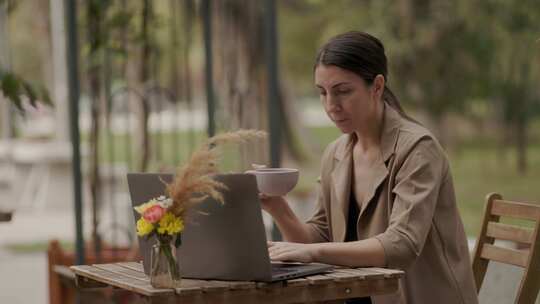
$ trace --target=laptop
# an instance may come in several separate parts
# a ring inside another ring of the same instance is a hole
[[[292,263],[270,262],[255,176],[250,174],[217,174],[214,178],[227,186],[228,190],[223,192],[225,202],[224,206],[210,197],[191,210],[185,223],[185,228],[182,234],[182,244],[176,252],[183,278],[271,282],[295,278],[324,272],[333,269],[330,265],[314,263]],[[139,205],[151,199],[165,194],[165,186],[162,181],[171,182],[173,178],[173,174],[139,173],[128,173],[127,178],[133,207]],[[155,237],[150,239],[138,237],[140,254],[142,255],[145,274],[149,274],[151,246],[155,243]],[[135,219],[139,219],[140,215],[134,211]]]

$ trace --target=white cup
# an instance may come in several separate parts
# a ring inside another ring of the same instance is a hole
[[[257,185],[260,192],[269,196],[284,196],[289,192],[296,186],[299,177],[299,173],[298,169],[286,168],[257,168],[259,169],[245,171],[246,173],[255,175],[256,177]]]

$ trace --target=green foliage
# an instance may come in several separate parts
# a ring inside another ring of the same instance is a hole
[[[20,1],[14,0],[0,0],[0,7],[6,5],[7,9],[7,13],[9,14],[14,11],[17,7]]]
[[[4,96],[13,103],[19,109],[21,113],[24,113],[24,109],[21,96],[26,97],[31,105],[36,109],[38,101],[49,106],[53,106],[52,102],[46,89],[41,86],[34,86],[19,76],[11,72],[5,72],[0,70],[0,89]]]
[[[311,0],[284,1],[281,8],[280,27],[283,42],[282,47],[284,69],[295,78],[295,83],[299,83],[306,87],[312,83],[312,67],[316,49],[332,35],[351,30],[366,31],[380,38],[386,46],[390,70],[389,85],[396,90],[404,103],[416,108],[420,108],[435,117],[439,117],[450,111],[465,113],[472,107],[471,103],[490,102],[495,97],[501,97],[514,103],[516,98],[505,98],[505,92],[522,92],[532,98],[537,98],[538,90],[534,88],[540,79],[540,62],[538,58],[540,47],[540,2],[535,0],[514,1],[494,0],[458,0],[454,1],[438,0],[405,0],[397,2],[392,0],[373,0],[365,1],[343,0],[333,1],[330,6],[327,1]],[[528,115],[537,115],[534,102],[529,102],[523,107]],[[506,88],[515,87],[514,91]]]
[[[36,85],[32,84],[21,76],[10,71],[5,71],[0,66],[0,91],[4,97],[14,104],[21,114],[24,115],[23,97],[26,98],[32,107],[37,108],[38,102],[50,106],[54,106],[45,87],[41,85]],[[17,7],[20,1],[10,0],[0,0],[0,10],[6,9],[9,16]]]

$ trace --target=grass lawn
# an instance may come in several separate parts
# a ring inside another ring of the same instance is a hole
[[[505,154],[499,155],[494,145],[486,145],[480,146],[471,144],[463,146],[460,155],[449,155],[453,174],[458,203],[465,226],[468,235],[476,236],[479,232],[483,214],[486,193],[499,192],[505,199],[536,202],[540,201],[540,188],[537,183],[540,179],[540,146],[536,145],[528,147],[528,171],[526,175],[517,174],[514,150],[508,149]]]
[[[514,149],[510,148],[504,153],[498,153],[498,148],[496,144],[488,140],[472,140],[459,144],[459,153],[448,153],[451,166],[458,203],[468,235],[474,236],[478,235],[483,213],[484,199],[487,193],[498,192],[508,199],[528,201],[540,201],[540,188],[537,183],[540,179],[540,145],[531,145],[528,150],[529,162],[528,173],[523,177],[516,172]],[[205,136],[203,132],[198,131],[191,135],[187,132],[176,134],[167,133],[152,137],[158,139],[160,135],[163,140],[160,145],[157,141],[153,142],[154,155],[162,155],[163,162],[152,161],[151,170],[161,169],[165,163],[170,166],[185,161],[190,152],[189,143],[191,137],[197,146]],[[309,129],[319,148],[311,151],[312,159],[300,165],[301,173],[299,184],[294,190],[296,195],[303,197],[313,191],[319,170],[319,163],[323,148],[340,134],[336,127],[318,127]],[[101,148],[102,158],[116,162],[126,160],[126,147],[130,146],[125,136],[114,136],[108,142],[104,137]],[[242,170],[234,147],[224,147],[223,160],[220,166],[223,172]],[[285,161],[284,166],[299,166]],[[110,149],[110,142],[114,142],[114,150]]]

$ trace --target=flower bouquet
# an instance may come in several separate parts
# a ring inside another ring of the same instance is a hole
[[[251,130],[240,130],[221,134],[208,139],[201,147],[193,153],[189,161],[178,169],[172,182],[166,185],[165,194],[134,208],[141,216],[136,224],[138,236],[150,238],[155,237],[157,241],[152,248],[150,281],[152,286],[158,288],[175,288],[180,286],[181,276],[176,257],[176,248],[181,245],[181,234],[183,230],[187,212],[192,207],[210,197],[223,204],[224,200],[222,194],[227,188],[224,184],[213,179],[212,175],[218,173],[217,164],[220,155],[215,147],[230,142],[240,143],[256,138],[262,138],[266,136],[266,132]]]

